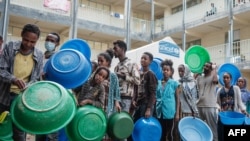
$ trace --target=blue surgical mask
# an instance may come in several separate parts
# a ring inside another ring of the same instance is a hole
[[[55,43],[54,43],[47,41],[45,43],[45,47],[47,51],[53,51],[55,48]]]

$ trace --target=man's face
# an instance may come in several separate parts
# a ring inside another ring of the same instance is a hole
[[[26,32],[22,34],[22,45],[25,50],[28,50],[33,48],[33,46],[34,48],[36,43],[38,39],[38,38],[37,34],[30,32]]]
[[[212,67],[213,66],[209,63],[205,63],[204,67],[203,68],[204,74],[206,74],[210,72]]]
[[[54,43],[57,47],[58,44],[57,40],[58,40],[57,36],[50,34],[46,37],[45,41]]]
[[[116,43],[113,48],[114,52],[114,55],[116,58],[120,56],[123,52],[122,48],[120,48]]]

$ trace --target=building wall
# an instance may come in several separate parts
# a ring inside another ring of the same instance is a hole
[[[226,30],[218,30],[220,31],[210,33],[205,35],[205,36],[201,38],[202,45],[205,47],[208,47],[216,45],[225,43],[225,34]]]
[[[240,28],[240,34],[241,40],[249,39],[250,37],[250,26],[244,26]]]

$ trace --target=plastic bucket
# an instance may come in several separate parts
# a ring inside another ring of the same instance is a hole
[[[73,141],[99,141],[102,139],[106,132],[107,124],[107,120],[105,115],[103,111],[100,109],[90,105],[86,105],[82,107],[79,107],[75,116],[73,119],[65,128],[66,133],[69,139]]]
[[[45,79],[47,80],[56,82],[68,89],[75,88],[79,86],[85,82],[89,77],[91,75],[92,67],[91,62],[82,55],[79,51],[71,49],[63,49],[65,50],[61,50],[53,55],[52,58],[47,61],[48,64],[44,65],[46,66],[45,71]]]
[[[131,117],[127,112],[123,111],[119,113],[119,112],[114,113],[109,117],[108,122],[108,127],[107,132],[109,136],[118,139],[125,139],[131,135],[134,127],[134,125],[133,121]]]
[[[133,132],[132,133],[132,137],[134,141],[159,141],[161,138],[162,130],[161,126],[159,122],[156,118],[152,117],[148,118],[146,118],[143,117],[136,121],[136,122],[134,126]]]
[[[230,111],[226,111],[224,112],[220,112],[219,115],[221,122],[225,125],[243,125],[245,121],[245,115],[241,113],[237,112]]]
[[[9,112],[2,123],[0,123],[0,140],[3,141],[13,141],[12,136],[13,135],[12,128],[12,123],[11,118]]]
[[[87,42],[85,40],[79,39],[72,39],[67,41],[61,46],[60,50],[67,49],[72,49],[76,50],[80,52],[89,60],[90,60],[91,55],[91,51],[89,46]]]
[[[158,58],[154,58],[149,67],[150,67],[151,71],[155,73],[153,74],[155,74],[157,79],[160,80],[163,78],[163,73],[162,72],[161,65],[162,59]]]
[[[223,78],[224,73],[226,72],[230,73],[232,77],[231,81],[231,85],[235,85],[236,84],[239,77],[241,77],[241,73],[239,69],[234,64],[230,63],[227,63],[223,64],[219,67],[217,75],[218,73],[219,77],[219,81],[221,85],[224,85]]]
[[[213,139],[213,135],[211,130],[207,124],[205,122],[198,118],[190,117],[184,117],[179,121],[178,128],[180,135],[181,139],[184,141],[212,141]]]
[[[192,46],[186,51],[184,59],[185,60],[185,64],[187,64],[191,72],[196,73],[202,73],[204,64],[207,62],[210,62],[210,56],[207,50],[202,46],[198,45],[193,45],[195,46]]]
[[[75,114],[76,110],[76,102],[74,98],[73,94],[68,91],[61,85],[54,82],[48,81],[40,81],[30,85],[30,86],[16,98],[11,106],[11,117],[14,124],[22,130],[29,133],[36,134],[46,134],[54,132],[66,126],[73,118]]]
[[[245,117],[245,125],[250,125],[250,117]]]

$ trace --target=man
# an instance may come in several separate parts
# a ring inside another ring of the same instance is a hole
[[[203,75],[199,75],[197,78],[197,83],[199,99],[198,98],[197,106],[200,118],[206,122],[209,126],[213,133],[213,139],[214,141],[218,141],[217,128],[217,115],[218,117],[217,110],[217,104],[216,87],[218,83],[218,79],[216,71],[216,67],[210,62],[205,63],[205,64],[203,68]]]
[[[22,40],[15,42],[11,41],[7,44],[5,46],[0,62],[0,88],[1,92],[0,97],[0,114],[4,111],[10,111],[10,107],[12,102],[19,94],[22,90],[26,88],[30,84],[40,79],[41,72],[43,65],[43,53],[35,47],[40,35],[40,29],[36,25],[28,24],[23,27],[21,34]],[[26,137],[25,133],[19,129],[13,124],[13,141],[25,141]]]
[[[52,32],[54,33],[51,33],[46,36],[45,43],[46,52],[43,54],[45,55],[45,59],[49,59],[55,52],[57,46],[58,47],[60,43],[60,36],[56,33]]]
[[[122,110],[129,112],[131,104],[131,101],[134,94],[134,87],[135,85],[139,85],[140,81],[140,76],[137,64],[132,62],[129,58],[126,57],[127,46],[125,42],[120,40],[118,40],[112,44],[115,46],[113,48],[115,57],[119,59],[119,63],[115,66],[114,71],[117,75],[119,80],[119,84],[121,97],[121,104]]]
[[[49,33],[46,37],[45,41],[45,45],[46,51],[44,53],[44,63],[43,61],[44,65],[45,65],[45,64],[50,57],[54,54],[55,54],[56,50],[56,47],[58,47],[60,43],[60,37],[57,33],[51,32],[53,33]],[[48,140],[52,140],[55,141],[59,139],[58,136],[58,132],[54,132],[56,133],[52,133],[47,135],[36,135],[36,141],[46,141],[46,138],[48,138]],[[41,79],[44,79],[44,76],[42,75],[43,78]]]
[[[56,47],[58,47],[60,43],[60,37],[57,33],[51,32],[53,33],[49,33],[46,37],[45,41],[45,45],[46,51],[44,53],[44,58],[43,65],[45,66],[46,63],[53,54],[55,54]],[[42,74],[42,79],[44,79],[44,74]]]

